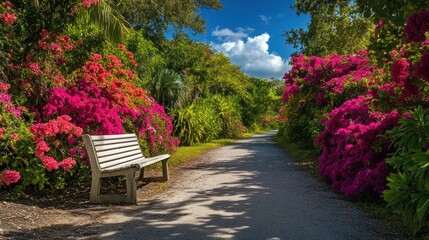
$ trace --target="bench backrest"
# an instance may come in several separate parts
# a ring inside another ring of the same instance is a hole
[[[88,155],[90,159],[91,169],[101,171],[114,169],[124,165],[125,164],[144,158],[140,148],[136,134],[103,135],[92,135],[84,134],[83,139]]]

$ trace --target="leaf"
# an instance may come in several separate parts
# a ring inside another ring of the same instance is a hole
[[[420,199],[417,205],[416,214],[419,221],[420,222],[422,221],[427,212],[427,210],[429,206],[429,196],[425,195],[423,195]]]

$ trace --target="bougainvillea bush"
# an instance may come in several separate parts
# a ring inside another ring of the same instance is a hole
[[[173,119],[165,113],[164,108],[147,95],[145,90],[135,85],[140,81],[133,71],[138,66],[133,54],[120,43],[114,51],[117,55],[107,53],[103,55],[94,53],[87,54],[88,58],[76,63],[74,57],[85,49],[85,41],[81,39],[74,39],[63,33],[53,33],[43,28],[37,35],[32,37],[37,39],[28,47],[26,52],[0,53],[15,61],[7,63],[7,71],[2,71],[5,80],[0,80],[0,146],[2,154],[0,158],[0,188],[13,188],[19,191],[30,186],[36,186],[40,189],[47,187],[53,189],[63,188],[69,184],[77,183],[88,179],[89,175],[88,161],[81,138],[82,134],[105,134],[136,133],[146,156],[171,152],[178,146],[179,140],[172,136],[173,128]],[[7,3],[0,10],[2,31],[12,31],[11,25],[24,23],[19,14],[11,17],[13,4]],[[77,7],[88,8],[99,1],[78,1]]]
[[[316,140],[322,147],[322,154],[319,160],[319,168],[321,176],[329,180],[332,184],[332,188],[337,191],[344,193],[345,197],[350,198],[369,191],[380,194],[385,190],[387,170],[385,161],[388,145],[382,143],[381,138],[387,129],[392,129],[397,123],[399,117],[398,113],[394,111],[387,113],[383,113],[375,111],[371,111],[369,103],[370,98],[363,96],[359,96],[358,98],[346,101],[343,105],[334,109],[328,114],[328,118],[324,123],[326,128]]]
[[[333,54],[324,58],[313,56],[309,57],[302,55],[292,58],[293,68],[284,76],[285,82],[285,90],[282,97],[284,104],[281,110],[281,114],[284,120],[282,129],[280,132],[291,141],[299,141],[303,140],[311,145],[313,139],[319,135],[323,129],[320,121],[332,108],[340,106],[346,100],[357,96],[368,91],[368,88],[374,83],[373,73],[377,71],[377,68],[369,64],[369,59],[366,52],[361,51],[354,55],[342,56]]]
[[[400,120],[400,125],[391,131],[388,136],[392,138],[396,152],[386,161],[394,169],[388,178],[388,188],[384,193],[384,198],[390,207],[402,214],[413,231],[415,237],[424,236],[429,237],[429,159],[428,155],[429,133],[429,63],[429,41],[428,37],[429,23],[429,11],[422,11],[409,16],[405,30],[407,43],[401,50],[393,52],[394,60],[391,67],[392,83],[387,86],[387,91],[400,97],[399,101],[403,104],[398,104],[405,112]]]
[[[429,83],[429,43],[427,39],[429,24],[428,12],[423,11],[410,16],[405,30],[404,43],[399,49],[393,51],[382,59],[383,64],[376,67],[371,65],[371,53],[361,51],[354,55],[344,56],[330,55],[324,58],[300,55],[292,59],[293,65],[292,70],[285,74],[285,90],[283,94],[284,105],[281,110],[282,132],[288,138],[295,140],[299,139],[309,142],[316,140],[321,149],[321,156],[319,160],[320,175],[332,184],[333,189],[342,193],[349,198],[369,194],[380,195],[386,188],[386,178],[392,168],[385,162],[395,151],[391,139],[386,137],[386,132],[397,127],[399,119],[417,106],[428,109]]]

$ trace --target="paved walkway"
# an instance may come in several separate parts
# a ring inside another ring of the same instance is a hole
[[[128,211],[114,212],[107,216],[101,227],[97,229],[98,234],[87,238],[109,239],[306,239],[395,239],[393,235],[376,221],[366,218],[356,206],[330,191],[329,187],[315,179],[295,165],[273,141],[276,132],[267,132],[209,152],[204,157],[204,161],[195,168],[189,169],[169,190],[150,201],[142,203]]]

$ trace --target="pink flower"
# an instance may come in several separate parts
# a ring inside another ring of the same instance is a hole
[[[91,62],[92,61],[97,61],[95,62],[100,61],[102,60],[102,56],[99,54],[91,54],[90,57]]]
[[[39,75],[41,71],[38,63],[36,62],[32,62],[34,63],[30,63],[29,68],[35,75]]]
[[[59,163],[59,166],[63,168],[68,171],[69,170],[73,168],[73,166],[77,165],[76,164],[76,161],[73,159],[69,157],[70,158],[67,158],[63,160]]]
[[[0,92],[5,93],[6,93],[9,88],[10,88],[10,84],[7,84],[1,81],[0,82]]]
[[[420,61],[415,64],[414,69],[414,74],[418,77],[422,78],[427,82],[429,83],[429,53],[424,53],[421,57]]]
[[[10,135],[9,138],[10,141],[18,141],[20,139],[18,134],[16,133],[14,133]]]
[[[44,156],[41,160],[43,165],[44,165],[47,170],[50,171],[55,170],[59,168],[59,163],[52,157],[48,156]]]
[[[407,36],[406,42],[408,43],[413,42],[423,42],[426,40],[425,33],[429,28],[429,11],[422,11],[417,13],[411,14],[408,18],[407,25],[405,28],[405,32]]]
[[[3,139],[4,138],[4,134],[6,131],[7,130],[3,127],[1,128],[0,129],[0,139]]]
[[[8,12],[4,12],[0,17],[7,26],[9,26],[13,25],[16,19],[16,16],[15,15]]]
[[[379,22],[375,27],[376,30],[382,27],[383,25],[383,19],[380,19]]]
[[[391,75],[394,82],[400,86],[403,86],[405,81],[409,75],[410,65],[410,64],[407,60],[403,59],[397,59],[392,65],[390,69]]]
[[[8,186],[13,183],[15,183],[19,181],[21,177],[19,172],[12,170],[4,170],[0,175],[0,183],[4,182],[3,183]]]
[[[91,4],[91,2],[89,1],[83,1],[82,3],[88,10],[90,8]]]

